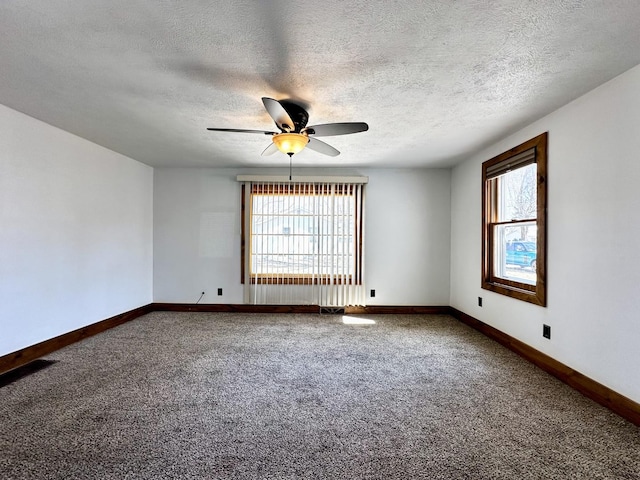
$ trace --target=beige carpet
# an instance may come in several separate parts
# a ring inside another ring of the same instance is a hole
[[[640,479],[640,429],[586,398],[495,343],[448,316],[412,315],[359,316],[376,322],[368,325],[346,325],[340,315],[296,315],[156,312],[45,357],[55,364],[0,388],[0,479],[92,478],[373,479]]]

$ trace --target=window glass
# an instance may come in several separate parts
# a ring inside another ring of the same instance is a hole
[[[534,163],[511,171],[498,177],[496,180],[499,186],[499,192],[500,204],[498,210],[498,221],[504,221],[531,219],[536,217],[537,207],[537,196],[536,179],[537,165]]]
[[[249,242],[249,274],[253,283],[308,283],[347,281],[359,284],[361,280],[361,225],[362,185],[318,185],[296,184],[277,185],[257,184],[252,187],[250,198]]]
[[[252,252],[251,273],[261,275],[276,274],[305,275],[319,267],[318,273],[327,274],[333,271],[347,272],[353,274],[355,267],[353,243],[354,223],[344,221],[349,218],[355,219],[355,200],[353,196],[341,196],[331,209],[327,199],[308,195],[289,196],[262,194],[253,194],[252,198],[251,237],[251,248]],[[317,263],[316,254],[323,253],[322,262]],[[309,213],[313,211],[318,213],[314,216]]]

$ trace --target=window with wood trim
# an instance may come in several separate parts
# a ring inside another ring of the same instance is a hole
[[[360,285],[362,280],[362,185],[352,184],[282,183],[251,183],[249,202],[249,233],[243,243],[248,245],[249,276],[251,284],[334,285]]]
[[[547,142],[548,134],[544,133],[482,164],[482,222],[482,288],[542,306],[546,306],[546,223],[547,201]]]

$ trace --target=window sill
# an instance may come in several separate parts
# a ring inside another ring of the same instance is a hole
[[[546,307],[546,300],[543,293],[544,289],[539,285],[536,287],[536,291],[527,290],[504,284],[485,281],[483,281],[481,287],[486,290],[492,291],[499,294],[530,303],[540,306]]]

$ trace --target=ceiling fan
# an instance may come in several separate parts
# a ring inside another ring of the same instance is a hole
[[[267,111],[280,131],[276,132],[272,131],[222,128],[207,128],[207,130],[214,131],[265,134],[263,135],[271,135],[272,143],[263,151],[262,155],[270,155],[278,151],[286,154],[290,157],[307,147],[312,150],[330,156],[336,156],[341,153],[330,145],[316,138],[318,137],[342,135],[368,131],[368,125],[363,122],[329,123],[311,126],[307,126],[309,116],[307,111],[300,105],[290,100],[277,100],[262,96],[262,101]]]

